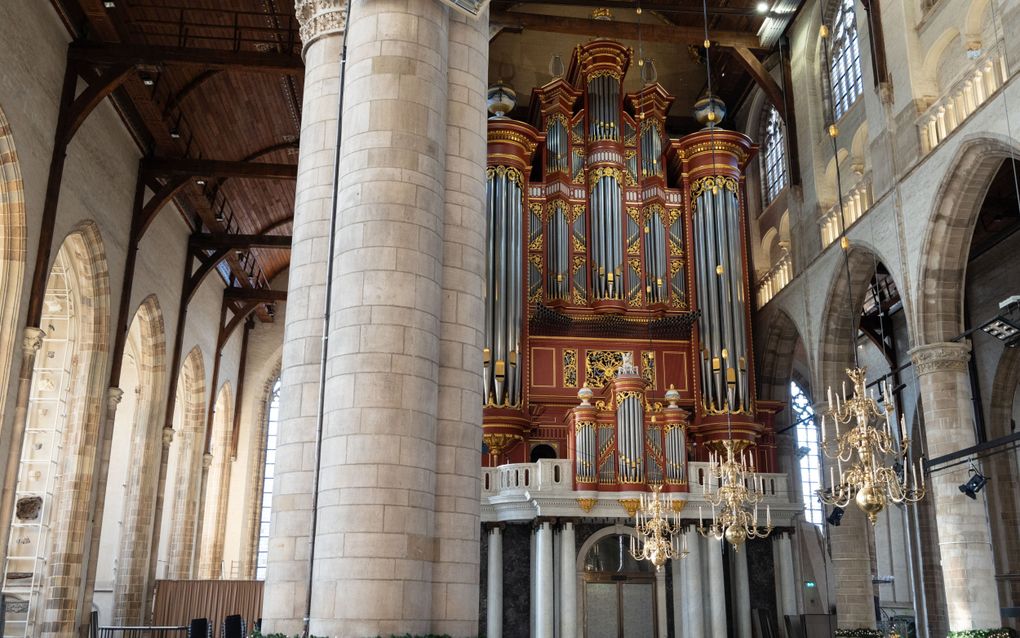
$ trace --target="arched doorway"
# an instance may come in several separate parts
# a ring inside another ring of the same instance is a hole
[[[530,461],[534,463],[540,460],[547,459],[556,459],[558,456],[556,450],[551,444],[541,443],[532,447],[530,455]]]
[[[97,227],[86,222],[68,236],[58,250],[47,280],[41,326],[45,334],[33,372],[16,494],[16,506],[3,589],[9,601],[5,636],[55,634],[70,631],[76,621],[77,598],[82,586],[82,555],[89,522],[86,504],[93,478],[99,419],[103,405],[109,295],[105,257]],[[44,618],[42,609],[59,610]]]
[[[582,626],[584,638],[654,638],[659,635],[656,588],[656,573],[649,562],[635,560],[629,553],[631,535],[612,531],[591,544],[587,543],[579,562],[582,585],[581,593],[583,614]]]

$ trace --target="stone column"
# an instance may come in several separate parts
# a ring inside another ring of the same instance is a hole
[[[751,627],[750,593],[749,588],[747,556],[747,549],[746,544],[730,552],[732,569],[731,573],[734,598],[733,610],[737,627],[737,638],[752,638]]]
[[[31,383],[34,371],[34,364],[37,352],[41,347],[45,334],[40,328],[28,326],[24,330],[22,336],[22,357],[18,381],[18,390],[16,400],[9,447],[0,495],[0,566],[6,567],[11,525],[15,508],[15,501],[29,404]]]
[[[440,323],[435,522],[438,554],[433,573],[433,630],[434,634],[473,635],[478,632],[479,555],[482,401],[480,377],[483,343],[485,254],[487,228],[485,171],[487,160],[486,102],[489,40],[487,11],[475,19],[452,10],[449,14],[449,49],[448,53],[445,200],[443,231],[442,308]]]
[[[793,561],[792,542],[789,534],[779,534],[774,541],[777,548],[777,572],[780,584],[780,590],[777,598],[779,613],[780,633],[785,635],[785,615],[797,615],[796,593],[798,585],[796,580]]]
[[[553,607],[553,600],[554,594],[553,587],[552,532],[551,523],[543,522],[538,525],[535,537],[535,600],[533,604],[535,611],[535,638],[553,638],[555,630],[555,621]]]
[[[577,570],[576,541],[573,523],[568,521],[564,523],[561,529],[560,578],[561,589],[560,598],[560,638],[576,638],[578,633],[577,622]]]
[[[705,602],[706,584],[704,580],[704,548],[706,541],[692,526],[686,533],[687,537],[689,554],[687,558],[680,562],[683,583],[682,596],[683,606],[682,614],[678,614],[684,625],[682,633],[678,630],[678,634],[688,638],[701,638],[707,635],[705,617]],[[677,582],[674,580],[674,596],[677,596]]]
[[[492,527],[489,532],[487,562],[487,595],[486,636],[490,638],[502,638],[503,612],[503,578],[501,529],[498,525]]]
[[[670,575],[672,582],[672,600],[668,602],[671,604],[674,621],[674,635],[678,638],[686,638],[688,634],[686,628],[687,624],[686,617],[686,610],[684,606],[685,596],[685,588],[683,582],[684,574],[689,557],[683,560],[672,560],[670,563]]]
[[[655,589],[656,603],[656,614],[657,636],[660,638],[667,638],[668,632],[667,607],[666,584],[666,572],[660,569],[656,571]]]
[[[722,542],[709,537],[707,541],[708,575],[709,581],[709,603],[711,623],[711,633],[705,634],[713,638],[728,638],[727,623],[727,616],[722,551]]]
[[[336,153],[341,52],[346,24],[346,0],[296,0],[295,9],[300,26],[305,67],[301,128],[284,342],[281,367],[280,418],[265,591],[263,609],[264,620],[263,631],[291,634],[302,633],[308,590],[311,515],[321,352],[329,229]]]
[[[984,630],[1002,627],[989,528],[983,494],[972,500],[957,489],[970,478],[967,464],[938,471],[929,478],[929,496],[933,501],[939,526],[939,544],[950,631]],[[934,343],[917,347],[909,351],[919,380],[929,458],[940,456],[975,444],[974,417],[969,371],[970,343]]]
[[[328,353],[310,629],[316,635],[428,634],[433,628],[433,564],[458,562],[459,545],[436,536],[437,430],[443,285],[446,166],[449,9],[435,0],[354,0],[349,14],[336,235],[335,264]],[[477,553],[477,531],[451,530],[447,524],[441,533],[468,534],[475,540],[463,549]],[[458,471],[478,475],[478,467]]]

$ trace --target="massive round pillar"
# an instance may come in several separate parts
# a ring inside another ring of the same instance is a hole
[[[959,465],[933,472],[930,483],[939,525],[939,548],[950,631],[954,632],[995,629],[1002,626],[988,518],[983,494],[969,500],[958,488],[970,478],[968,465]],[[976,444],[971,386],[968,367],[971,346],[967,341],[919,346],[909,351],[919,380],[929,458],[935,458]]]
[[[295,8],[301,27],[305,73],[299,155],[280,394],[280,429],[276,458],[271,527],[264,601],[264,629],[290,635],[301,632],[306,608],[310,566],[309,560],[316,418],[318,404],[327,254],[337,133],[341,49],[346,24],[345,1],[298,0]]]

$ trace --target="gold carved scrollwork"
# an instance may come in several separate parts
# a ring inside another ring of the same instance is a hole
[[[575,252],[585,252],[585,245],[578,237],[574,236],[572,238],[573,248]]]
[[[746,159],[747,155],[746,150],[741,146],[737,144],[720,140],[713,142],[704,142],[687,147],[683,149],[678,153],[679,159],[687,159],[703,153],[720,152],[730,153],[738,157],[741,162]]]
[[[541,250],[543,245],[544,234],[539,234],[530,242],[528,247],[530,251],[534,251]]]
[[[678,208],[669,209],[669,224],[672,226],[677,220],[681,214],[681,210]]]
[[[624,401],[631,398],[642,398],[642,393],[634,390],[625,390],[616,393],[616,401],[619,406]]]
[[[640,504],[640,499],[619,499],[618,501],[621,506],[626,510],[628,518],[633,518],[635,515]]]
[[[697,180],[691,186],[691,191],[692,199],[697,199],[704,191],[722,188],[737,193],[737,182],[734,178],[725,176],[708,176]]]
[[[501,165],[499,166],[491,166],[486,168],[486,177],[491,180],[494,177],[506,177],[511,182],[516,184],[523,189],[523,175],[521,171],[516,168]]]
[[[589,181],[593,184],[603,177],[611,177],[615,179],[619,182],[623,181],[623,173],[619,168],[611,167],[599,167],[589,172]]]
[[[612,69],[601,69],[592,72],[587,75],[587,80],[590,82],[595,79],[600,77],[607,76],[614,78],[618,81],[623,77],[620,71]]]
[[[578,498],[577,502],[579,506],[585,513],[589,513],[594,508],[598,501],[598,499],[594,498]]]
[[[572,224],[575,220],[584,215],[585,211],[585,204],[573,204],[571,211],[571,215],[570,220]]]
[[[578,355],[576,349],[569,348],[563,350],[563,377],[564,387],[577,387],[578,378]]]
[[[588,350],[586,354],[585,368],[586,372],[586,385],[591,388],[601,388],[614,378],[618,369],[623,364],[623,353],[619,351],[599,350]]]
[[[643,351],[641,355],[641,375],[645,380],[649,387],[654,388],[656,387],[655,380],[655,353],[651,351]]]

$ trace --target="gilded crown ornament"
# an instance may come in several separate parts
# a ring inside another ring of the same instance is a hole
[[[836,461],[836,468],[830,467],[830,487],[818,490],[819,500],[828,505],[846,507],[852,500],[867,515],[872,524],[876,524],[878,514],[890,503],[917,502],[924,497],[926,489],[923,469],[919,484],[917,477],[918,464],[910,463],[910,473],[906,471],[910,440],[905,434],[898,442],[892,431],[892,413],[894,408],[888,384],[883,381],[881,393],[882,406],[876,401],[874,390],[867,391],[866,368],[859,367],[846,370],[852,382],[852,395],[847,399],[845,383],[840,394],[828,389],[828,408],[822,417],[822,435],[821,448],[827,457]],[[832,420],[836,437],[834,441],[826,438],[826,420]],[[900,430],[905,433],[905,425],[901,417]],[[885,424],[876,427],[874,421]]]

